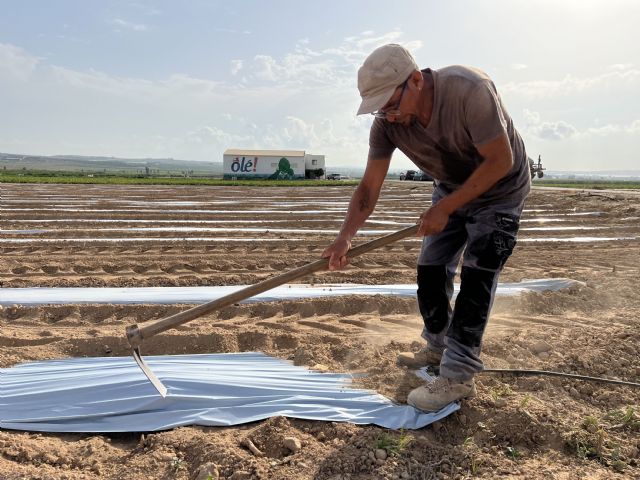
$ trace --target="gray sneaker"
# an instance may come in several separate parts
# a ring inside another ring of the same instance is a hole
[[[466,398],[474,397],[476,394],[475,384],[473,379],[462,382],[439,376],[432,381],[423,386],[416,388],[409,393],[407,400],[408,404],[420,410],[427,412],[432,412],[437,411],[452,402]]]
[[[405,366],[412,369],[418,369],[424,367],[439,367],[442,356],[442,352],[438,352],[430,349],[425,347],[416,352],[401,352],[397,357],[397,364],[401,366]]]

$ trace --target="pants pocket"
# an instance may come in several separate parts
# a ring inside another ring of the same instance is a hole
[[[519,216],[506,213],[496,213],[493,218],[494,224],[489,226],[485,225],[479,225],[478,228],[485,231],[480,233],[478,237],[472,238],[468,246],[467,256],[471,263],[481,268],[494,271],[498,271],[502,269],[507,260],[511,255],[516,244],[516,235],[519,228]]]
[[[503,213],[496,213],[495,216],[496,227],[501,230],[515,235],[519,229],[519,225],[520,221],[519,216],[513,214]]]

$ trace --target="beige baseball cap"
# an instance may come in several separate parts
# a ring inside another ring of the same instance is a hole
[[[371,113],[380,109],[388,102],[397,87],[405,81],[413,71],[420,70],[410,52],[402,46],[397,44],[387,44],[376,49],[367,57],[358,71],[358,87],[362,100],[357,115]]]

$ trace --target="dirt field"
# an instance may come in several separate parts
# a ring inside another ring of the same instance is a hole
[[[161,433],[105,435],[28,433],[0,429],[0,479],[251,479],[276,479],[585,478],[640,478],[640,389],[559,379],[477,376],[479,395],[443,421],[418,431],[394,432],[379,428],[278,418],[232,428],[187,427]],[[3,287],[57,286],[61,287],[247,285],[318,258],[339,227],[353,187],[311,188],[137,187],[131,186],[1,185],[0,281]],[[483,356],[486,366],[543,369],[640,381],[640,299],[637,282],[640,263],[640,197],[633,194],[534,190],[527,203],[517,247],[502,276],[502,281],[562,277],[583,281],[586,286],[554,293],[534,294],[496,301],[485,339]],[[234,306],[147,341],[143,348],[146,355],[217,352],[262,351],[298,364],[338,371],[368,372],[365,385],[401,402],[418,380],[394,364],[397,352],[418,348],[421,322],[414,299],[356,298],[296,301]],[[87,356],[130,355],[123,331],[128,324],[161,318],[184,309],[189,305],[67,305],[38,307],[7,306],[0,311],[0,368],[31,360]],[[420,241],[413,238],[356,259],[348,271],[319,273],[305,283],[341,282],[373,284],[412,283]],[[409,225],[429,203],[431,187],[424,182],[388,182],[372,220],[365,227],[368,238]],[[300,450],[285,447],[285,437],[297,437]],[[261,453],[245,447],[248,438]]]

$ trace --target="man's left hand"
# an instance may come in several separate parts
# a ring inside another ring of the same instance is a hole
[[[448,222],[450,214],[444,207],[443,205],[436,204],[424,211],[420,217],[420,226],[417,235],[420,236],[425,236],[439,233],[444,229]]]

